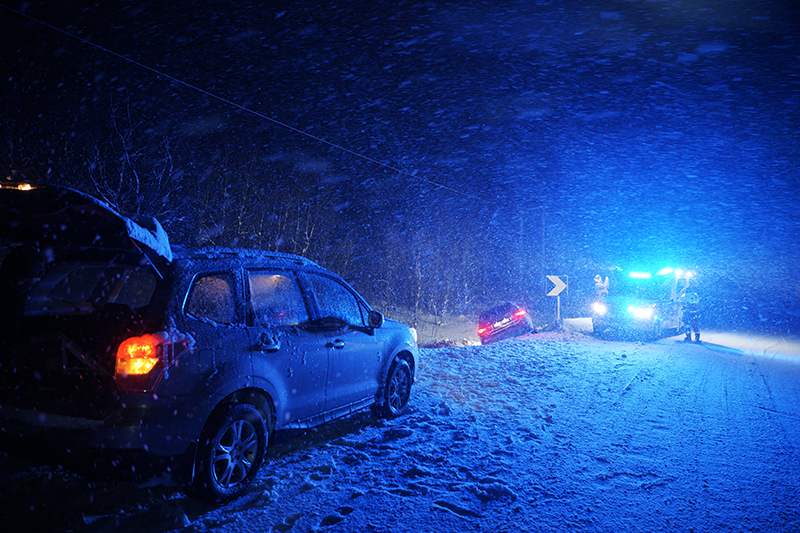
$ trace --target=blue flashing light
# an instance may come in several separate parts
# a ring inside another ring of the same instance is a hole
[[[651,274],[647,272],[637,272],[633,271],[629,273],[629,277],[640,279],[647,279],[651,278]]]
[[[667,267],[662,269],[657,272],[657,275],[662,276],[670,274],[674,272],[674,271],[671,267]]]

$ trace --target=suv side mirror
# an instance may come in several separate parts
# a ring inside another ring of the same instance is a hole
[[[382,313],[378,311],[370,310],[368,317],[368,324],[370,328],[376,329],[382,326],[384,321],[384,317]]]

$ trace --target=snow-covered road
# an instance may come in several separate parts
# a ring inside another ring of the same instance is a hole
[[[475,425],[478,440],[488,449],[499,445],[510,453],[498,466],[521,504],[516,524],[523,530],[648,531],[789,531],[799,528],[796,479],[800,479],[800,365],[726,349],[719,345],[688,345],[672,339],[653,344],[603,342],[591,338],[569,339],[543,336],[466,352],[443,349],[429,355],[433,367],[459,366],[442,377],[430,376],[430,388],[444,397],[471,399],[460,405],[459,412],[482,411]],[[485,530],[502,524],[492,523],[493,513],[486,512]],[[470,367],[477,358],[485,359],[473,377]]]
[[[19,484],[38,482],[57,494],[58,484],[72,487],[73,509],[39,508],[60,518],[42,523],[80,531],[106,530],[130,531],[183,529],[187,531],[347,531],[423,532],[434,531],[800,531],[798,480],[800,476],[800,353],[773,354],[744,350],[722,343],[731,339],[709,335],[707,344],[686,344],[674,338],[648,344],[605,341],[568,331],[539,334],[487,346],[452,347],[423,350],[423,368],[408,415],[383,423],[364,413],[298,437],[286,438],[272,446],[273,456],[247,496],[218,508],[200,505],[173,488],[148,489],[100,484],[76,497],[79,480],[57,472],[45,483],[40,470],[16,472]]]

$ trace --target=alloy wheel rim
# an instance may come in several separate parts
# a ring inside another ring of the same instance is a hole
[[[239,485],[246,478],[252,467],[257,452],[258,438],[256,430],[252,423],[245,420],[238,420],[226,428],[215,446],[212,462],[215,479],[220,486],[227,489]]]
[[[399,410],[405,403],[409,386],[408,379],[405,373],[398,368],[393,375],[392,378],[389,391],[389,405],[392,410],[395,411]]]

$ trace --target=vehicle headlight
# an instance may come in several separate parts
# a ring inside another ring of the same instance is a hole
[[[644,320],[652,318],[655,310],[651,307],[640,307],[636,308],[632,306],[627,309],[634,315],[635,318]]]
[[[601,302],[594,302],[592,305],[592,309],[594,313],[598,315],[602,315],[606,314],[608,309],[607,308],[606,304],[605,304]]]

